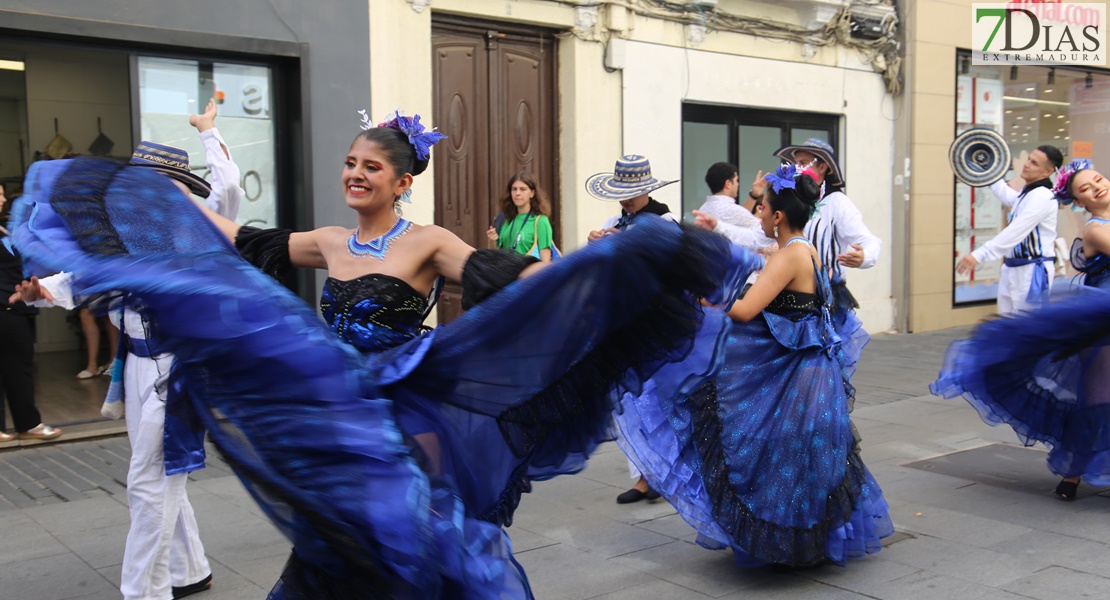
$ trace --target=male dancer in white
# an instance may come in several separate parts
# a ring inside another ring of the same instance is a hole
[[[764,235],[759,218],[754,215],[750,209],[737,203],[739,180],[737,167],[727,162],[718,162],[709,167],[705,176],[705,180],[711,192],[701,207],[693,212],[697,224],[702,225],[699,218],[707,224],[706,228],[726,236],[735,244],[756,251],[766,248],[775,244],[774,240]],[[711,217],[712,221],[706,220]]]
[[[1059,149],[1049,145],[1042,145],[1032,152],[1023,166],[1020,177],[1008,182],[1000,180],[990,186],[991,192],[1006,206],[1011,208],[1009,223],[998,235],[961,259],[957,264],[957,273],[968,274],[984,261],[1004,258],[998,289],[998,313],[1008,315],[1034,308],[1045,299],[1051,287],[1054,274],[1056,227],[1059,206],[1053,196],[1050,176],[1062,165],[1063,157]]]
[[[819,213],[809,220],[803,233],[819,251],[823,265],[833,270],[833,286],[843,285],[842,267],[866,269],[875,265],[880,257],[882,246],[881,239],[874,235],[863,221],[862,213],[843,191],[845,181],[831,145],[821,138],[810,138],[800,145],[785,146],[774,152],[775,156],[802,166],[808,166],[817,174],[825,192],[819,206]],[[765,180],[758,179],[753,183],[751,195],[761,197],[766,184]]]
[[[127,354],[123,369],[124,408],[132,455],[128,473],[127,491],[131,523],[125,546],[120,589],[125,600],[171,600],[209,589],[213,580],[201,541],[195,517],[185,489],[188,473],[204,466],[203,437],[184,444],[189,452],[168,458],[164,442],[176,435],[175,429],[166,425],[167,380],[173,355],[157,352],[147,340],[148,325],[142,315],[129,309],[109,315],[121,331],[121,343]],[[211,100],[203,114],[190,116],[190,124],[197,128],[204,144],[212,185],[190,172],[187,154],[181,149],[143,141],[137,148],[130,163],[157,169],[169,176],[187,197],[191,193],[205,198],[206,207],[234,220],[244,193],[239,185],[240,173],[214,123],[217,105]],[[63,273],[40,280],[36,278],[17,287],[16,296],[37,306],[62,306],[71,310],[75,304],[69,282],[70,274]],[[120,402],[107,401],[102,411],[107,416],[119,418]]]

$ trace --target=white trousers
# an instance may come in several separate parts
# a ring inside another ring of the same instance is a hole
[[[1002,266],[1001,271],[998,292],[998,313],[1003,316],[1010,315],[1036,308],[1039,304],[1028,302],[1027,297],[1033,279],[1034,269],[1042,269],[1047,272],[1050,290],[1053,282],[1054,270],[1053,262],[1041,264],[1032,264],[1015,267]]]
[[[160,385],[168,373],[172,358],[167,355],[154,359],[129,355],[126,360],[124,375],[125,410],[126,422],[132,453],[128,474],[127,493],[130,512],[130,527],[126,541],[120,588],[125,600],[171,600],[173,586],[181,587],[197,582],[212,573],[199,537],[196,520],[185,489],[188,474],[166,475],[163,459],[163,445],[165,414],[164,386]]]

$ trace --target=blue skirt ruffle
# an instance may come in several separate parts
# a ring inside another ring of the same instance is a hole
[[[1040,441],[1051,448],[1047,463],[1052,472],[1065,477],[1081,476],[1093,485],[1110,485],[1110,335],[1110,291],[1086,287],[1082,291],[1057,296],[1046,306],[1030,313],[998,319],[978,325],[970,338],[954,342],[948,349],[938,380],[931,385],[932,393],[949,398],[963,396],[989,425],[1009,424],[1026,446]]]
[[[733,548],[738,566],[750,567],[769,563],[803,566],[829,561],[843,565],[848,558],[880,551],[880,539],[894,532],[882,493],[856,452],[848,414],[849,387],[840,347],[821,314],[812,314],[798,319],[765,312],[749,323],[736,323],[727,339],[724,365],[715,378],[685,395],[670,393],[675,387],[662,382],[668,371],[663,368],[643,395],[625,394],[617,421],[623,434],[622,446],[654,488],[700,533],[699,543],[711,548]]]
[[[187,401],[260,506],[293,543],[296,552],[272,597],[339,598],[389,595],[402,598],[531,597],[528,583],[503,529],[531,481],[580,470],[590,452],[607,438],[613,391],[639,393],[648,378],[666,365],[692,387],[710,372],[730,323],[721,311],[701,308],[695,297],[727,304],[757,261],[714,235],[670,226],[647,225],[601,241],[502,291],[450,324],[385,353],[365,358],[340,341],[304,302],[241,259],[227,241],[164,177],[150,170],[118,167],[96,160],[38,162],[28,174],[27,194],[13,215],[14,237],[31,272],[72,271],[77,295],[119,294],[152,318],[160,350],[175,354],[171,397]]]

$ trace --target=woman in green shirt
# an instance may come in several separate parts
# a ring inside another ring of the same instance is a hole
[[[499,217],[499,227],[491,226],[487,233],[491,247],[514,251],[520,254],[535,256],[546,263],[552,259],[553,233],[549,217],[550,207],[546,194],[539,186],[534,175],[526,171],[522,171],[511,178],[508,183],[505,195],[499,200],[502,213]]]

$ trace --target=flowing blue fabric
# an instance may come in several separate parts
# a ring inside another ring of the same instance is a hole
[[[848,415],[851,390],[845,356],[828,314],[829,287],[824,274],[816,270],[820,293],[804,302],[803,295],[784,292],[769,308],[748,323],[736,323],[728,334],[722,367],[710,381],[674,383],[669,368],[660,369],[642,395],[624,394],[617,420],[623,435],[622,446],[651,484],[699,533],[699,543],[713,549],[732,547],[738,566],[749,567],[772,563],[803,567],[828,561],[844,565],[848,558],[880,551],[880,539],[894,533],[882,492],[858,456]]]
[[[637,392],[658,369],[716,349],[695,348],[695,340],[722,340],[730,325],[724,313],[699,307],[696,296],[727,304],[758,260],[708,232],[647,224],[598,242],[499,292],[447,326],[422,334],[409,329],[398,339],[385,318],[404,307],[366,297],[334,312],[328,321],[342,325],[342,340],[301,300],[241,259],[225,238],[163,177],[146,169],[122,168],[93,158],[38,163],[30,170],[14,236],[31,273],[71,270],[76,294],[124,292],[123,302],[141,302],[161,346],[176,356],[171,381],[176,397],[187,399],[258,504],[295,546],[290,565],[271,598],[528,598],[532,595],[504,528],[531,481],[579,470],[596,445],[607,438],[613,391]],[[371,353],[364,355],[344,341],[354,335]],[[531,315],[522,336],[519,314]],[[681,376],[697,384],[698,372]]]
[[[842,272],[838,269],[832,273],[830,281],[831,301],[830,314],[833,326],[841,341],[841,353],[843,364],[849,378],[854,375],[856,367],[864,348],[871,341],[871,336],[863,327],[862,322],[854,311],[860,306],[847,287]]]
[[[969,338],[951,343],[938,378],[930,387],[933,394],[949,398],[963,396],[989,425],[1009,424],[1026,446],[1040,442],[1050,447],[1047,464],[1052,472],[1065,477],[1080,476],[1092,485],[1110,485],[1110,386],[1107,379],[1110,374],[1110,289],[1105,289],[1110,279],[1106,276],[1110,263],[1105,255],[1083,256],[1081,239],[1073,245],[1073,266],[1087,274],[1085,287],[1053,294],[1044,306],[1025,314],[997,319],[978,326]]]

